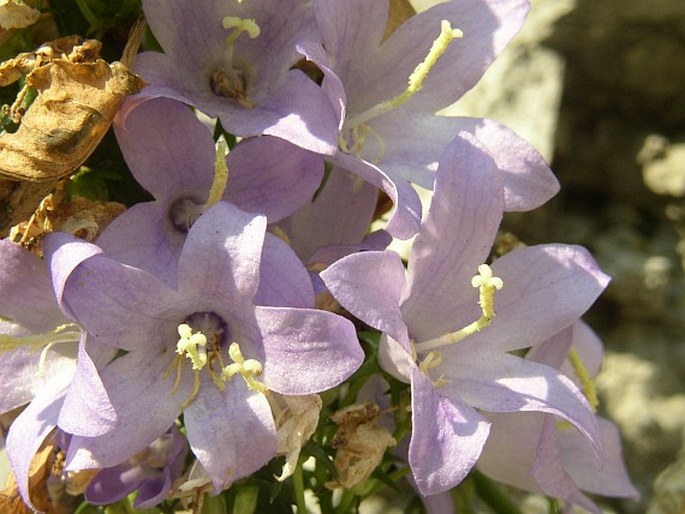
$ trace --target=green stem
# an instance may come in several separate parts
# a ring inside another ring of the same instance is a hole
[[[305,503],[304,488],[304,483],[302,465],[302,461],[299,461],[294,471],[292,476],[294,493],[297,510],[298,514],[306,514],[307,512]]]

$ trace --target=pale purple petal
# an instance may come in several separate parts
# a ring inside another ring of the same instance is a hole
[[[74,314],[74,319],[93,337],[97,344],[104,344],[129,351],[144,348],[148,351],[156,351],[163,344],[159,338],[150,338],[150,333],[158,333],[163,319],[170,314],[160,315],[177,301],[178,294],[166,286],[155,277],[139,269],[127,266],[102,256],[97,255],[80,263],[69,277],[63,294],[65,307]],[[79,243],[70,243],[60,248],[67,252],[72,245]],[[55,260],[50,262],[54,268]]]
[[[556,439],[557,434],[556,423],[554,419],[548,416],[544,421],[535,461],[530,471],[531,476],[537,481],[545,494],[562,499],[571,504],[576,504],[581,506],[594,514],[602,514],[598,506],[582,493],[567,473],[562,464],[562,455]]]
[[[53,293],[47,268],[43,261],[17,244],[5,239],[0,241],[0,314],[5,318],[10,318],[13,322],[34,333],[47,332],[64,323],[65,319],[58,306]]]
[[[192,375],[188,366],[184,371],[178,388],[174,393],[173,386],[176,378],[175,367],[167,377],[165,373],[173,358],[173,349],[169,348],[165,355],[153,350],[133,352],[118,358],[100,372],[101,379],[117,420],[116,427],[103,435],[95,437],[73,436],[67,455],[67,469],[72,470],[92,466],[94,461],[100,467],[108,467],[115,466],[144,449],[167,430],[181,412],[183,403],[189,398],[192,387]],[[75,417],[79,416],[78,411],[68,414]]]
[[[326,246],[350,245],[359,244],[366,234],[373,217],[377,200],[377,188],[358,177],[338,167],[333,167],[316,199],[306,204],[288,218],[280,221],[278,225],[288,236],[290,244],[304,262],[308,262],[311,256],[319,249]]]
[[[351,73],[350,68],[354,69],[356,62],[356,57],[363,56],[370,51],[375,53],[380,45],[385,29],[388,16],[388,2],[384,1],[371,2],[360,0],[349,0],[342,2],[335,0],[316,0],[314,4],[316,21],[323,38],[323,43],[330,60],[330,64],[341,81],[346,85],[355,78]]]
[[[27,403],[44,388],[56,389],[55,381],[62,383],[65,377],[71,377],[74,373],[76,358],[76,343],[55,345],[48,351],[43,369],[39,370],[39,361],[42,349],[26,348],[22,347],[2,353],[2,361],[0,361],[0,375],[4,383],[0,389],[0,413],[8,412]],[[4,324],[0,324],[0,333]]]
[[[346,85],[349,112],[358,112],[404,91],[409,76],[417,65],[424,60],[431,45],[440,33],[440,26],[443,19],[449,20],[454,28],[461,29],[465,37],[454,40],[431,70],[422,89],[403,108],[434,112],[453,103],[476,84],[490,64],[520,29],[529,9],[529,2],[525,0],[462,0],[457,2],[442,3],[411,18],[397,29],[382,46],[379,53],[369,49],[365,55],[359,56],[355,71]],[[364,99],[363,105],[353,104],[353,98]]]
[[[331,160],[336,165],[362,178],[366,181],[384,191],[391,200],[394,206],[385,230],[400,239],[407,239],[415,235],[419,230],[422,212],[420,200],[417,193],[408,182],[402,179],[390,176],[377,166],[369,162],[363,161],[339,151]]]
[[[412,374],[412,424],[413,428],[409,451],[409,462],[419,491],[424,495],[436,494],[452,488],[464,479],[476,462],[488,436],[490,423],[472,408],[456,399],[444,396],[435,391],[430,381],[417,367]]]
[[[505,208],[507,212],[532,210],[544,204],[558,192],[560,187],[558,182],[545,160],[533,146],[500,122],[490,119],[461,118],[459,124],[475,135],[478,140],[482,142],[493,157],[504,175],[505,189]]]
[[[272,307],[256,307],[255,314],[263,341],[263,349],[265,357],[263,376],[264,383],[271,389],[282,394],[295,395],[305,395],[323,391],[339,384],[353,373],[362,363],[364,355],[356,336],[354,326],[346,319],[328,312],[309,309],[277,308]]]
[[[195,197],[199,203],[205,202],[214,176],[215,149],[211,132],[196,117],[192,110],[182,103],[164,98],[156,98],[139,104],[114,126],[116,136],[127,164],[137,181],[158,200],[169,202],[186,194]]]
[[[227,159],[229,174],[228,184],[223,198],[245,211],[263,214],[268,218],[269,223],[274,223],[291,214],[310,199],[317,189],[323,176],[324,164],[322,157],[274,137],[259,137],[241,141],[230,152]]]
[[[557,415],[565,419],[577,427],[592,445],[597,455],[601,456],[602,452],[597,423],[593,412],[583,394],[570,379],[553,368],[494,350],[485,346],[476,346],[457,343],[443,352],[444,362],[433,371],[436,377],[444,375],[449,382],[442,387],[445,395],[459,398],[468,404],[480,409],[491,412],[539,411]]]
[[[86,349],[86,345],[91,346],[88,342],[83,342],[78,349],[78,359],[76,363],[76,372],[69,386],[65,400],[61,410],[58,422],[61,429],[70,434],[80,436],[93,437],[105,434],[117,426],[118,421],[116,411],[109,398],[108,392],[103,383],[94,362]],[[85,418],[88,422],[84,423]]]
[[[311,280],[308,273],[297,256],[285,242],[272,234],[266,233],[261,259],[259,286],[254,299],[255,305],[308,308],[313,307],[315,299]]]
[[[384,143],[384,149],[379,148],[376,138],[369,138],[364,147],[363,156],[369,159],[380,155],[379,166],[393,177],[400,177],[428,189],[432,189],[439,157],[450,143],[459,144],[460,133],[465,132],[475,136],[495,161],[502,175],[505,202],[504,210],[508,212],[531,210],[543,204],[558,192],[559,184],[551,170],[537,150],[507,127],[495,120],[456,117],[431,116],[421,112],[394,110],[371,121],[370,124]],[[468,139],[461,144],[470,144]]]
[[[327,268],[320,275],[327,287],[339,303],[354,316],[382,332],[387,333],[398,341],[407,331],[399,306],[405,287],[405,270],[400,258],[396,253],[389,251],[380,252],[370,251],[347,256]]]
[[[482,454],[477,462],[477,468],[491,479],[525,490],[542,494],[540,487],[529,472],[534,460],[545,418],[550,416],[542,413],[534,412],[514,412],[504,414],[486,413],[486,418],[492,422],[490,434]],[[576,434],[577,430],[569,429]],[[583,441],[588,448],[587,442]]]
[[[44,388],[33,400],[28,406],[13,422],[8,433],[6,443],[6,451],[21,495],[24,501],[31,506],[29,491],[29,478],[31,461],[45,440],[56,426],[57,418],[63,401],[66,384],[59,388]]]
[[[471,303],[477,292],[471,286],[471,279],[488,256],[502,217],[503,195],[500,175],[494,161],[470,135],[465,134],[464,139],[471,139],[471,145],[452,144],[441,158],[435,186],[435,191],[429,212],[413,245],[409,260],[407,297],[402,306],[402,312],[414,339],[419,341],[438,336],[462,327],[474,320],[472,309],[466,311],[460,306]]]
[[[259,276],[260,260],[267,221],[264,217],[246,213],[225,202],[219,202],[202,215],[195,223],[189,233],[179,260],[179,289],[185,297],[203,298],[207,301],[220,302],[236,308],[247,308],[256,293]]]
[[[147,202],[134,205],[110,223],[97,239],[97,244],[106,252],[107,256],[115,260],[151,273],[171,287],[176,286],[177,276],[178,257],[185,240],[185,234],[169,227],[168,212],[168,206],[160,202]]]
[[[76,319],[64,301],[64,297],[67,281],[70,277],[74,269],[86,260],[103,252],[101,248],[78,238],[70,234],[59,232],[54,232],[47,235],[42,244],[45,260],[49,269],[53,288],[60,309],[71,319]]]
[[[214,489],[217,494],[231,483],[252,473],[261,467],[276,455],[277,439],[274,421],[268,402],[263,394],[249,390],[241,376],[236,375],[227,383],[223,392],[219,391],[210,380],[204,381],[199,396],[184,410],[184,420],[187,428],[188,440],[193,452],[212,479]]]
[[[578,432],[571,430],[561,430],[557,432],[558,443],[561,450],[564,467],[580,489],[596,494],[615,497],[624,497],[639,499],[640,494],[630,481],[623,461],[620,437],[615,425],[609,421],[599,416],[598,420],[605,457],[604,466],[598,467],[591,448]]]
[[[467,343],[477,345],[487,344],[491,348],[506,351],[534,346],[543,342],[573,323],[592,305],[609,282],[609,277],[601,272],[591,255],[582,246],[551,244],[517,249],[496,260],[492,265],[493,273],[504,281],[504,287],[495,293],[494,301],[497,314],[490,326],[468,338]],[[478,319],[477,291],[473,288],[469,322]],[[466,306],[454,305],[459,309],[470,308]]]

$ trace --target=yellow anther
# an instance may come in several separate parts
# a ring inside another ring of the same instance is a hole
[[[206,350],[207,340],[206,336],[200,332],[193,334],[190,326],[186,324],[182,324],[178,326],[178,332],[181,337],[177,344],[176,354],[184,355],[191,360],[193,370],[201,370],[207,363],[207,354]]]
[[[229,347],[229,355],[234,362],[223,369],[222,376],[226,381],[238,373],[243,377],[249,389],[262,393],[264,393],[268,390],[264,384],[255,380],[254,376],[260,375],[263,369],[261,363],[254,359],[245,359],[237,342],[233,342]]]
[[[260,34],[260,28],[254,19],[246,19],[230,16],[225,16],[222,21],[222,25],[224,29],[235,29],[227,39],[227,44],[233,44],[233,43],[241,33],[245,32],[250,39],[256,39]]]
[[[576,374],[580,381],[582,390],[594,412],[596,412],[599,402],[595,385],[577,350],[572,347],[568,354],[568,358],[572,365]]]
[[[433,339],[415,344],[415,348],[417,352],[426,352],[442,346],[444,346],[458,342],[490,325],[495,315],[494,304],[494,293],[503,287],[503,281],[498,277],[493,276],[491,268],[487,264],[483,264],[478,267],[478,274],[471,279],[472,286],[479,289],[479,303],[482,313],[480,318],[474,322],[459,330]]]
[[[442,362],[443,358],[440,352],[433,351],[429,351],[419,365],[419,367],[424,374],[430,378],[430,370],[439,366]],[[445,379],[443,374],[438,379],[432,382],[434,387],[440,387],[448,383],[448,380]],[[417,350],[413,349],[413,354],[416,355],[416,351]]]
[[[215,169],[213,182],[204,208],[207,209],[219,202],[222,198],[226,188],[229,174],[229,171],[226,162],[226,157],[228,153],[228,147],[226,142],[222,137],[217,143],[215,158]]]

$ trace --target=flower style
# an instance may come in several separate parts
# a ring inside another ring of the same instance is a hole
[[[212,117],[219,117],[224,128],[230,133],[244,137],[264,134],[277,136],[309,150],[325,154],[334,151],[337,136],[335,114],[332,106],[318,85],[294,67],[303,57],[295,50],[298,41],[317,41],[317,35],[312,6],[298,0],[202,0],[191,2],[180,0],[144,0],[143,7],[147,21],[165,53],[145,52],[138,56],[134,69],[151,85],[141,93],[145,96],[165,96],[193,105]]]
[[[363,321],[383,332],[379,354],[381,366],[399,379],[411,383],[413,427],[408,459],[421,494],[430,495],[445,491],[463,479],[478,459],[489,432],[490,422],[474,409],[492,412],[540,411],[557,415],[574,424],[601,455],[597,425],[590,406],[573,382],[555,369],[514,356],[510,351],[536,346],[578,319],[609,282],[583,248],[563,245],[543,245],[515,250],[495,261],[491,267],[484,265],[501,219],[505,201],[499,168],[482,146],[469,134],[461,133],[461,141],[449,147],[441,158],[436,177],[435,193],[429,213],[413,245],[406,272],[399,257],[392,252],[366,252],[345,257],[320,274],[324,282],[342,306]],[[476,268],[480,274],[471,279]]]
[[[67,455],[67,470],[114,467],[153,443],[182,412],[190,448],[210,476],[217,493],[234,481],[253,472],[277,454],[277,434],[267,396],[272,391],[288,395],[307,395],[333,387],[348,377],[361,363],[364,357],[351,322],[333,314],[299,306],[306,301],[311,303],[311,284],[301,264],[285,245],[265,244],[266,217],[247,213],[221,201],[198,218],[189,231],[178,262],[178,289],[171,289],[153,275],[100,255],[73,264],[69,248],[80,243],[67,234],[51,234],[44,243],[53,275],[69,275],[60,297],[66,310],[87,332],[85,348],[111,348],[126,352],[105,366],[88,361],[88,350],[80,355],[77,370],[60,414],[60,428],[73,435]],[[281,267],[267,277],[288,276],[285,286],[270,284],[264,289],[280,307],[255,305],[261,262]],[[307,287],[289,287],[298,280],[306,282],[310,295],[303,299],[301,292]]]
[[[596,514],[602,511],[581,490],[600,495],[638,498],[639,494],[628,478],[623,461],[619,434],[612,422],[597,417],[605,458],[603,467],[599,468],[589,445],[573,430],[546,414],[534,413],[487,414],[492,425],[490,436],[477,466],[480,470],[497,481],[564,500],[569,507],[575,503]],[[586,324],[577,322],[532,350],[526,358],[560,369],[577,381],[592,404],[597,400],[591,378],[599,369],[602,353],[602,343]]]
[[[447,146],[463,131],[473,134],[486,146],[503,174],[505,191],[505,211],[522,211],[534,208],[544,203],[558,191],[558,183],[544,160],[534,148],[500,123],[487,119],[442,117],[434,113],[455,102],[477,82],[490,64],[520,29],[529,9],[528,1],[461,0],[445,2],[410,18],[382,42],[388,16],[388,2],[360,0],[341,2],[334,0],[315,0],[316,19],[321,31],[325,50],[309,42],[302,43],[302,52],[319,66],[326,76],[322,86],[338,109],[339,125],[339,151],[330,159],[336,164],[357,174],[385,191],[395,203],[395,211],[386,229],[397,237],[408,238],[418,230],[421,214],[419,202],[408,181],[432,190],[437,160]]]
[[[137,102],[128,103],[116,118],[115,130],[121,149],[134,177],[155,197],[155,201],[136,204],[113,221],[96,241],[112,258],[155,274],[171,286],[175,285],[178,258],[189,228],[197,217],[211,205],[210,192],[215,181],[216,152],[211,133],[183,103],[163,98],[146,101],[132,108],[126,108]],[[323,177],[323,159],[275,137],[260,137],[239,142],[225,159],[229,176],[224,191],[213,200],[224,199],[244,210],[266,215],[269,222],[275,222],[290,214],[311,198]]]

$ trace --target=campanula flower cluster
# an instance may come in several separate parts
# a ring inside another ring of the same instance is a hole
[[[575,504],[597,514],[601,509],[584,493],[621,497],[638,495],[624,470],[618,433],[610,421],[598,417],[593,379],[601,360],[601,342],[581,319],[610,281],[583,247],[560,244],[523,246],[500,255],[492,250],[505,212],[531,210],[546,202],[559,190],[556,179],[539,153],[503,124],[491,119],[444,117],[436,113],[469,91],[521,27],[529,9],[528,0],[450,0],[388,28],[388,0],[142,0],[142,9],[157,46],[139,53],[133,68],[149,85],[123,103],[113,123],[116,138],[130,172],[150,198],[129,206],[90,242],[63,231],[50,233],[42,241],[42,260],[8,239],[0,242],[0,343],[3,380],[0,407],[3,413],[23,407],[6,434],[6,450],[22,501],[37,508],[31,466],[41,448],[51,444],[62,463],[55,473],[63,483],[79,483],[86,502],[105,506],[135,495],[134,508],[188,502],[200,511],[202,495],[239,495],[242,487],[264,487],[259,506],[287,491],[300,512],[308,488],[322,505],[355,507],[365,494],[356,484],[403,470],[430,512],[454,512],[450,492],[473,473],[558,500],[570,511]],[[387,248],[392,239],[412,239],[410,253],[402,256]],[[424,213],[415,185],[433,191],[428,210]],[[320,491],[343,488],[342,501]]]

